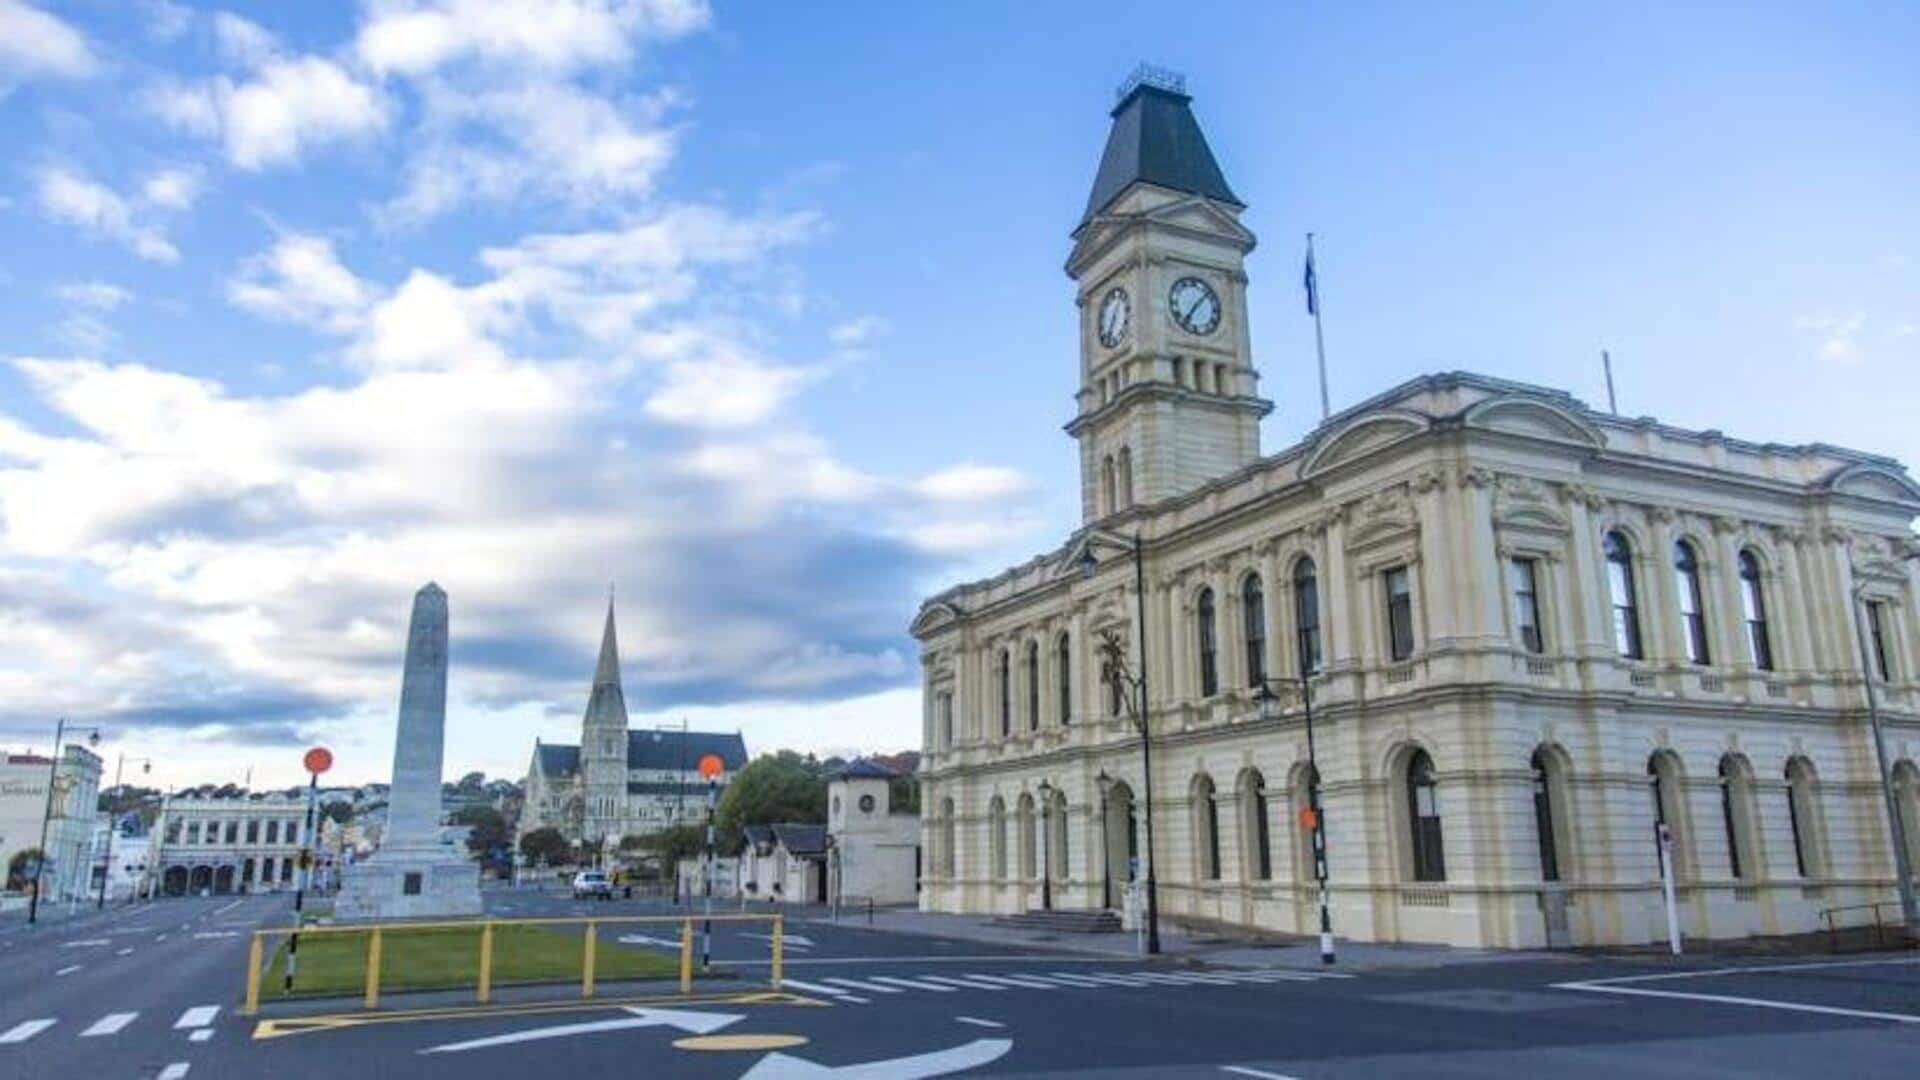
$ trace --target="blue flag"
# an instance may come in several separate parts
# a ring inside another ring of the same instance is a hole
[[[1318,315],[1317,280],[1312,250],[1310,246],[1306,256],[1303,283],[1305,288],[1307,309],[1310,314]]]

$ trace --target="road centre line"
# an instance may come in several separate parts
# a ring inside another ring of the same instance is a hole
[[[967,1016],[959,1016],[955,1018],[958,1022],[980,1027],[994,1029],[1004,1029],[1006,1025],[999,1022]]]
[[[1920,958],[1885,958],[1880,959],[1845,961],[1830,961],[1747,966],[1622,976],[1580,981],[1584,985],[1605,985],[1757,973],[1774,973],[1807,970],[1833,969],[1878,966],[1907,966],[1920,964]]]
[[[1920,1025],[1920,1015],[1888,1013],[1739,996],[1658,990],[1614,985],[1603,985],[1596,981],[1587,983],[1572,982],[1552,984],[1553,989],[1609,994],[1707,1002],[1864,1019],[1880,1020]]]
[[[1240,1066],[1227,1065],[1219,1067],[1223,1071],[1256,1078],[1260,1080],[1297,1080],[1297,1078],[1288,1075]]]
[[[83,966],[77,964],[62,968],[56,971],[56,976],[63,976],[81,970]]]

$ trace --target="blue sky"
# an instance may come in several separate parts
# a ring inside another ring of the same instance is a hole
[[[1277,409],[1262,431],[1269,451],[1294,442],[1315,422],[1311,328],[1298,291],[1302,233],[1317,232],[1335,407],[1426,371],[1462,368],[1557,386],[1604,405],[1598,350],[1613,350],[1623,411],[1758,440],[1828,441],[1920,461],[1911,413],[1920,381],[1919,108],[1920,12],[1908,5],[1692,6],[1266,4],[745,4],[396,0],[329,6],[0,0],[0,744],[36,745],[57,714],[104,723],[129,751],[156,753],[160,779],[296,778],[299,744],[329,741],[348,780],[385,774],[408,594],[431,577],[452,595],[455,664],[449,768],[518,772],[533,741],[576,732],[609,579],[615,581],[635,725],[675,719],[744,732],[753,749],[894,749],[918,740],[917,662],[903,628],[924,593],[1048,548],[1078,522],[1075,455],[1064,433],[1077,362],[1071,285],[1060,270],[1102,146],[1113,87],[1143,58],[1186,73],[1202,125],[1262,244],[1248,263],[1255,357]]]

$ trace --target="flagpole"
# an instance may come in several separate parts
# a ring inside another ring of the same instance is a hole
[[[1313,232],[1307,232],[1307,258],[1310,276],[1309,295],[1310,306],[1315,320],[1316,346],[1317,353],[1319,385],[1323,422],[1330,417],[1330,404],[1322,327],[1317,282],[1317,270],[1314,266]]]

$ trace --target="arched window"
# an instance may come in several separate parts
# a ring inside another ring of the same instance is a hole
[[[1557,764],[1543,747],[1533,751],[1530,764],[1540,867],[1543,881],[1556,882],[1561,880],[1557,813],[1554,804],[1559,793]]]
[[[1697,558],[1692,545],[1684,539],[1675,543],[1673,552],[1676,589],[1684,637],[1690,661],[1697,665],[1707,665],[1710,661],[1704,601]]]
[[[1868,628],[1869,651],[1873,659],[1874,673],[1882,681],[1888,681],[1890,677],[1889,653],[1887,646],[1886,619],[1886,602],[1875,600],[1865,603]]]
[[[1198,875],[1201,880],[1219,880],[1221,876],[1219,823],[1215,787],[1207,774],[1201,774],[1193,781],[1191,799],[1195,851],[1199,860]]]
[[[1410,572],[1407,566],[1399,566],[1384,571],[1383,578],[1389,643],[1391,659],[1397,662],[1409,659],[1414,651],[1414,631],[1411,595]]]
[[[1909,865],[1920,865],[1920,770],[1911,759],[1902,759],[1893,769],[1893,784],[1895,795],[1895,803],[1900,819],[1909,857]]]
[[[1000,731],[1003,737],[1011,735],[1012,725],[1012,710],[1010,652],[1004,648],[999,651],[997,678],[998,682],[1000,717]]]
[[[1508,567],[1516,628],[1523,647],[1527,652],[1537,654],[1544,652],[1544,646],[1537,589],[1538,583],[1537,562],[1534,558],[1517,557],[1509,560]]]
[[[1196,619],[1199,656],[1200,692],[1203,697],[1212,697],[1218,690],[1217,643],[1214,595],[1210,588],[1201,590],[1198,598]]]
[[[1119,503],[1120,508],[1132,507],[1134,500],[1133,473],[1130,448],[1122,446],[1117,457],[1117,480]]]
[[[1679,758],[1669,749],[1651,754],[1647,767],[1656,825],[1665,825],[1671,837],[1671,856],[1675,880],[1686,880],[1691,874],[1691,860],[1684,802],[1684,774]]]
[[[1123,716],[1125,705],[1124,697],[1125,689],[1121,672],[1110,661],[1102,660],[1101,681],[1105,688],[1110,716],[1117,718]]]
[[[1250,769],[1242,774],[1239,787],[1241,818],[1240,830],[1246,849],[1242,857],[1254,880],[1267,881],[1272,879],[1272,866],[1268,798],[1263,776],[1258,770]]]
[[[1406,793],[1409,814],[1411,866],[1414,880],[1424,882],[1441,882],[1445,880],[1442,823],[1432,760],[1424,749],[1415,749],[1409,757],[1406,768]]]
[[[956,876],[957,858],[955,839],[956,834],[955,805],[951,798],[945,798],[940,805],[941,812],[938,846],[938,865],[943,876],[950,879]]]
[[[1016,827],[1018,846],[1019,874],[1022,881],[1032,881],[1038,877],[1036,853],[1037,847],[1035,830],[1036,826],[1034,803],[1031,794],[1023,793],[1018,800]]]
[[[1621,657],[1640,660],[1644,655],[1641,637],[1632,549],[1626,538],[1619,531],[1610,531],[1605,536],[1603,545],[1606,562],[1616,648]]]
[[[1060,725],[1065,726],[1071,723],[1072,704],[1071,697],[1071,659],[1070,636],[1064,633],[1058,636],[1056,644],[1056,676]]]
[[[1750,805],[1752,796],[1751,777],[1743,761],[1731,753],[1721,758],[1718,769],[1723,823],[1726,835],[1730,873],[1735,880],[1756,877],[1759,868],[1753,845],[1753,825]]]
[[[1787,783],[1789,820],[1794,847],[1797,873],[1804,879],[1827,876],[1823,831],[1821,827],[1817,776],[1810,761],[1801,755],[1788,760],[1785,773]]]
[[[1103,459],[1102,472],[1102,492],[1104,499],[1102,513],[1113,513],[1117,508],[1117,486],[1115,462],[1114,456],[1109,454]]]
[[[1051,799],[1051,809],[1048,815],[1050,871],[1050,880],[1063,881],[1068,877],[1069,859],[1069,816],[1067,799],[1063,791],[1055,787]]]
[[[1242,586],[1243,635],[1246,649],[1246,666],[1249,687],[1258,687],[1264,682],[1266,674],[1266,651],[1264,593],[1259,575],[1248,575]]]
[[[1005,880],[1007,871],[1006,844],[1006,825],[1004,800],[996,794],[989,803],[988,820],[991,875],[996,882]]]
[[[1026,683],[1026,705],[1029,731],[1037,731],[1040,725],[1040,704],[1041,696],[1040,657],[1039,645],[1037,641],[1030,641],[1027,648],[1025,677]]]
[[[1296,562],[1293,570],[1294,612],[1300,674],[1304,676],[1316,673],[1320,667],[1322,655],[1316,568],[1312,559],[1303,557]]]
[[[1752,552],[1743,550],[1739,556],[1738,565],[1743,609],[1751,661],[1757,670],[1770,670],[1774,668],[1759,562]]]
[[[1293,839],[1293,880],[1297,885],[1317,880],[1313,845],[1314,837],[1312,829],[1304,824],[1304,812],[1315,807],[1315,789],[1319,782],[1318,773],[1303,761],[1292,771],[1290,789],[1291,802],[1289,820],[1294,824],[1286,831]]]
[[[944,691],[937,696],[937,721],[939,729],[940,745],[944,747],[952,747],[954,739],[953,692]]]

